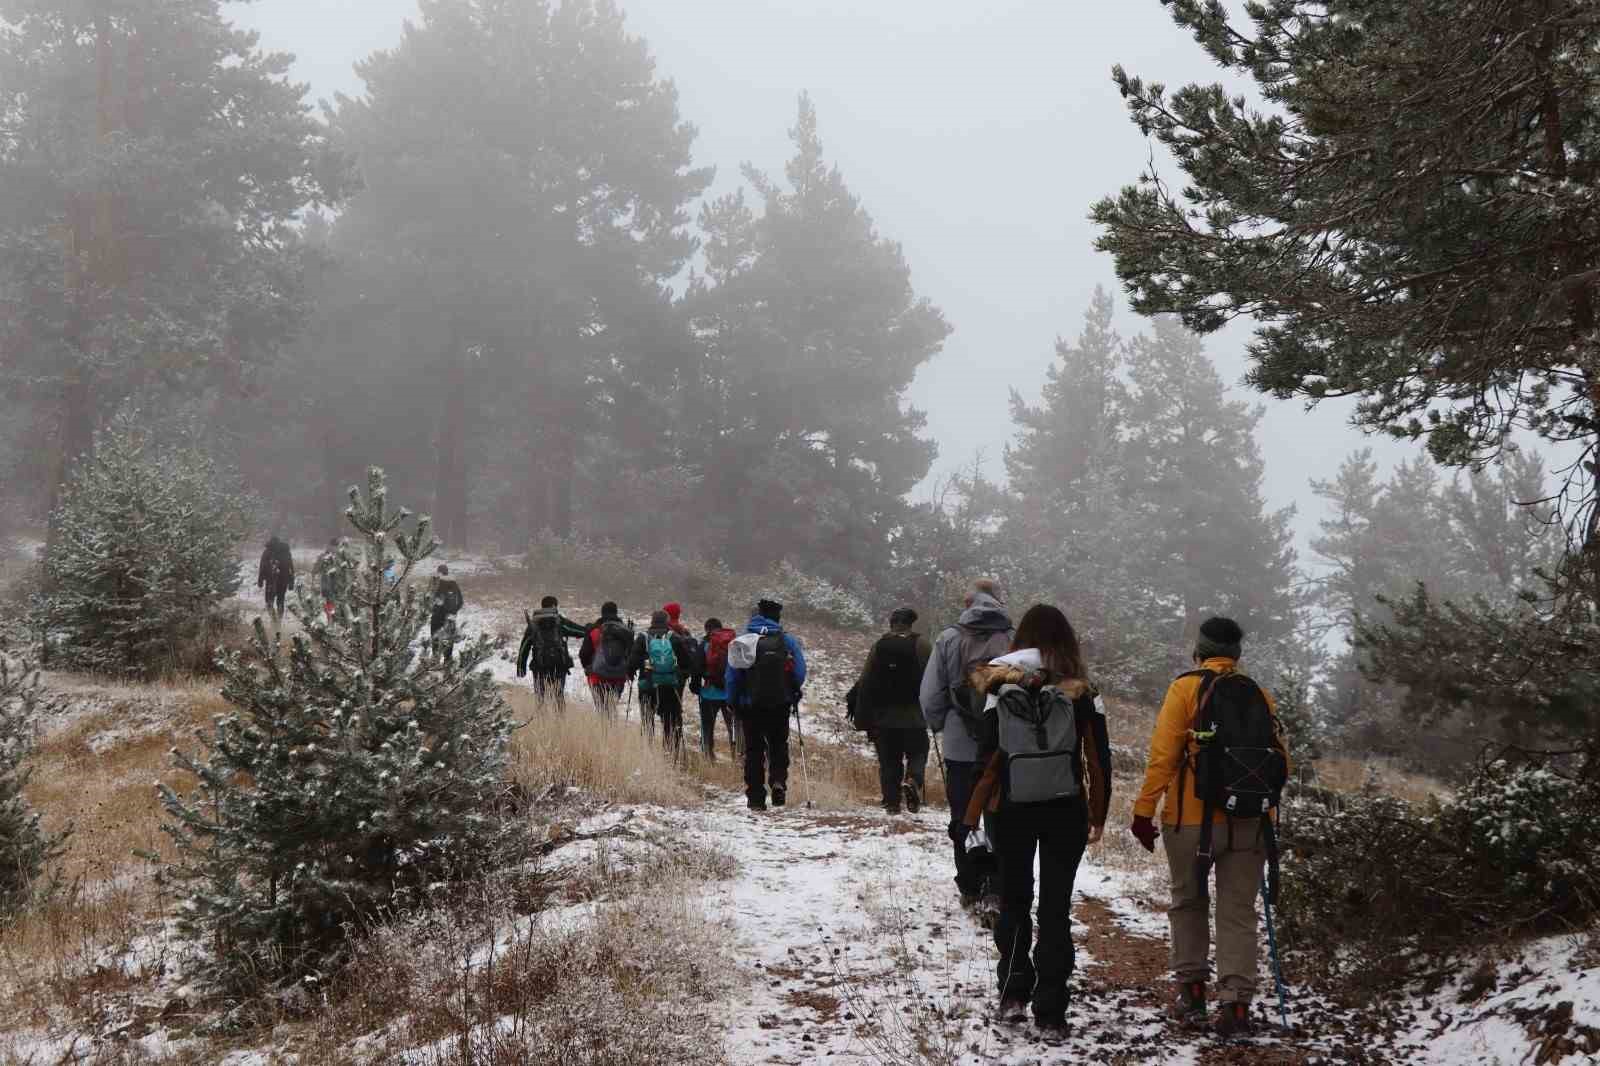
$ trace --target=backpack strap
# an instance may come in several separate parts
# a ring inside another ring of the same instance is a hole
[[[1176,815],[1176,824],[1181,830],[1186,783],[1192,757],[1189,746],[1202,710],[1208,702],[1214,683],[1220,675],[1214,671],[1201,669],[1179,675],[1179,679],[1190,677],[1198,677],[1202,678],[1197,694],[1196,707],[1184,740],[1184,752],[1180,763],[1177,792],[1178,804]],[[1208,835],[1203,832],[1202,837],[1203,843],[1209,844]]]

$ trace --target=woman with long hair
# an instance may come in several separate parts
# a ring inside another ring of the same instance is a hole
[[[966,825],[976,828],[984,811],[991,811],[1002,889],[1001,914],[993,932],[1000,956],[997,969],[1002,1010],[1030,1004],[1036,1023],[1045,1029],[1065,1028],[1069,981],[1075,962],[1069,915],[1074,879],[1086,847],[1101,840],[1110,798],[1110,748],[1105,719],[1097,704],[1098,694],[1088,680],[1076,634],[1063,612],[1053,606],[1040,604],[1028,609],[1014,633],[1011,652],[974,671],[973,684],[988,695],[981,759],[987,768],[967,812]],[[1035,948],[1032,913],[1035,855],[1039,870],[1038,940]]]

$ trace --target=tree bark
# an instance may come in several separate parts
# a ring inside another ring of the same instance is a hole
[[[439,539],[454,550],[465,550],[469,547],[467,524],[467,488],[464,455],[467,397],[467,371],[465,353],[458,321],[452,318],[442,361],[443,383],[440,406],[434,503],[434,523]]]

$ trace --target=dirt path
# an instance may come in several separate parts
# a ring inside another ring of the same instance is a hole
[[[1160,1017],[1168,981],[1161,917],[1137,909],[1124,890],[1124,877],[1086,858],[1072,912],[1078,955],[1067,1037],[1043,1039],[1030,1022],[994,1017],[993,943],[973,915],[962,909],[950,878],[943,811],[895,818],[873,812],[844,815],[789,809],[751,815],[731,796],[707,810],[682,813],[687,835],[732,851],[740,865],[735,879],[713,889],[707,905],[727,928],[742,969],[727,1021],[728,1047],[738,1064],[1003,1064],[1011,1066],[1064,1062],[1238,1064],[1246,1066],[1299,1066],[1312,1062],[1385,1063],[1391,1060],[1372,1047],[1347,1045],[1336,1033],[1310,1044],[1293,1035],[1268,1034],[1234,1044],[1174,1030]],[[1297,1010],[1318,1010],[1312,997],[1299,997]]]

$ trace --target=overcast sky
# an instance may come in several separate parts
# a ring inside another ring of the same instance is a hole
[[[697,125],[696,162],[718,167],[717,193],[736,186],[743,161],[777,174],[787,157],[798,92],[812,93],[826,150],[887,236],[904,243],[916,290],[940,306],[955,329],[941,357],[921,371],[911,399],[928,412],[941,470],[967,464],[981,449],[995,475],[1009,431],[1007,389],[1037,395],[1057,335],[1075,336],[1094,286],[1104,284],[1119,296],[1119,326],[1126,335],[1141,325],[1121,302],[1109,257],[1094,252],[1087,212],[1092,201],[1135,180],[1151,149],[1131,124],[1108,74],[1113,63],[1169,85],[1216,78],[1218,72],[1155,0],[1094,4],[1047,0],[633,0],[623,3],[632,29],[648,40],[662,74],[676,81],[682,114]],[[235,20],[261,30],[263,46],[297,54],[296,74],[320,97],[361,91],[352,63],[397,41],[402,20],[416,16],[415,0],[260,0],[229,8]],[[1320,511],[1306,481],[1332,475],[1343,455],[1369,442],[1390,459],[1413,450],[1364,437],[1347,425],[1350,404],[1327,405],[1308,415],[1299,403],[1260,400],[1269,406],[1262,439],[1272,505],[1299,504],[1302,546]],[[1226,381],[1236,385],[1245,370],[1243,330],[1211,338],[1208,347]]]

